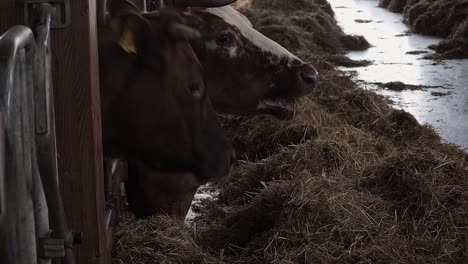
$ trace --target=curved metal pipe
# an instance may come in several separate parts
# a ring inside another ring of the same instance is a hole
[[[33,140],[32,135],[28,129],[22,122],[29,122],[25,94],[32,75],[30,70],[27,66],[32,60],[32,49],[35,43],[33,35],[30,29],[24,26],[14,26],[0,37],[0,110],[3,114],[6,148],[9,153],[6,157],[6,173],[0,184],[4,186],[7,197],[16,203],[6,203],[6,214],[0,226],[1,245],[0,250],[0,258],[15,263],[35,263],[36,255],[35,225],[32,196],[30,189],[32,185],[31,164],[30,160],[31,154],[28,150]]]
[[[6,160],[5,151],[6,153],[5,130],[3,113],[1,111],[0,114],[0,226],[6,213],[6,192],[5,188],[6,174],[5,166]]]
[[[7,66],[4,68],[0,69],[2,76],[0,76],[0,100],[6,103],[0,111],[4,112],[0,116],[2,123],[1,129],[2,139],[1,145],[2,145],[2,163],[4,166],[5,158],[5,139],[4,131],[7,126],[6,120],[8,112],[7,110],[10,103],[9,90],[14,86],[14,71],[16,63],[17,52],[25,48],[31,48],[35,42],[34,37],[31,30],[27,27],[18,25],[11,28],[0,37],[0,63]],[[4,197],[6,190],[0,190],[0,216],[4,215],[6,208],[5,197]],[[3,189],[6,185],[6,177],[0,177],[0,189]],[[3,106],[0,103],[0,108]]]
[[[9,98],[4,98],[7,87],[13,87],[14,79],[14,70],[17,52],[25,48],[31,48],[35,43],[34,36],[32,32],[27,26],[17,25],[12,27],[0,37],[0,59],[5,61],[8,66],[6,70],[6,78],[0,87],[4,87],[0,92],[0,99],[6,99],[6,103],[9,104]],[[8,107],[7,105],[4,107]]]

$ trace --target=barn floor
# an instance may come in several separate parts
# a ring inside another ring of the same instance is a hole
[[[398,12],[403,13],[406,22],[414,32],[434,36],[442,37],[445,39],[430,47],[437,52],[433,57],[446,59],[463,58],[468,58],[468,0],[463,0],[379,0],[379,6],[384,7],[393,12]]]
[[[198,213],[190,227],[183,222],[161,216],[137,221],[127,212],[123,214],[116,236],[112,263],[468,263],[468,156],[456,146],[441,142],[440,136],[429,126],[419,124],[414,117],[405,111],[392,108],[383,97],[362,88],[354,81],[350,73],[337,71],[335,66],[341,62],[346,51],[364,49],[369,45],[363,38],[345,35],[337,25],[332,10],[325,0],[255,0],[241,9],[263,33],[315,65],[321,76],[321,84],[316,93],[298,102],[293,120],[281,121],[268,116],[246,117],[221,116],[222,123],[242,159],[239,165],[225,182],[216,187],[219,194],[213,199],[202,200],[196,209]]]
[[[438,57],[440,54],[428,48],[445,40],[439,37],[423,35],[410,32],[408,26],[404,22],[404,14],[390,12],[384,8],[378,7],[376,0],[329,0],[335,12],[335,17],[346,33],[353,34],[362,34],[373,46],[365,51],[352,51],[346,55],[352,59],[373,61],[370,65],[364,67],[340,68],[344,70],[357,72],[356,79],[366,83],[366,88],[373,89],[377,93],[388,97],[396,108],[410,112],[421,123],[428,122],[434,127],[444,140],[457,144],[468,149],[468,109],[468,59],[455,59],[435,60],[426,58]],[[407,85],[390,87],[387,83],[394,83],[401,82]],[[468,20],[468,9],[466,17]]]

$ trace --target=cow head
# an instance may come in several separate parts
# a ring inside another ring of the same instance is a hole
[[[207,85],[210,97],[216,110],[227,113],[236,114],[252,114],[263,113],[272,114],[278,117],[292,117],[292,103],[294,99],[308,94],[314,90],[318,83],[318,75],[313,66],[302,61],[283,47],[254,29],[251,23],[246,17],[230,6],[224,6],[216,8],[197,8],[193,7],[185,11],[187,20],[203,33],[203,38],[192,41],[192,46],[206,71]],[[186,5],[193,6],[190,0],[188,0]]]
[[[191,172],[176,172],[156,170],[150,167],[146,164],[138,160],[132,160],[128,162],[129,181],[127,183],[127,197],[130,207],[137,217],[142,218],[152,215],[155,211],[165,213],[169,215],[174,216],[183,221],[191,205],[194,195],[201,183],[197,176]]]
[[[138,217],[144,217],[160,211],[184,217],[189,208],[194,191],[201,184],[213,179],[225,176],[229,172],[231,151],[206,92],[203,69],[188,40],[197,38],[201,35],[195,30],[183,24],[180,16],[170,10],[163,10],[145,17],[141,16],[132,5],[126,4],[113,14],[109,28],[101,28],[99,34],[99,48],[104,151],[109,155],[118,155],[145,165],[143,170],[130,166],[127,193],[130,207]],[[179,207],[179,209],[167,212],[167,208]]]

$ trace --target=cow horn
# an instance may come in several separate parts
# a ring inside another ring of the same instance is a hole
[[[166,0],[165,2],[170,5],[178,6],[191,7],[219,7],[228,5],[233,3],[237,1],[238,0]]]
[[[169,32],[172,37],[176,39],[191,40],[195,39],[200,38],[200,32],[187,26],[182,24],[172,24],[169,29]]]

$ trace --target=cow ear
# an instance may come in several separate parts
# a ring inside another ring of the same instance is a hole
[[[138,50],[137,51],[137,46],[135,40],[135,34],[131,30],[125,29],[124,30],[122,34],[121,34],[119,42],[119,46],[124,49],[127,53],[130,53],[137,54]]]
[[[188,26],[183,24],[177,23],[171,25],[169,29],[169,34],[172,39],[177,40],[192,40],[200,38],[200,34],[201,35],[199,31]]]
[[[150,34],[150,26],[146,19],[137,13],[130,12],[128,13],[122,14],[112,20],[111,24],[111,28],[119,34],[119,40],[118,45],[128,53],[133,54],[138,54],[142,48]]]

